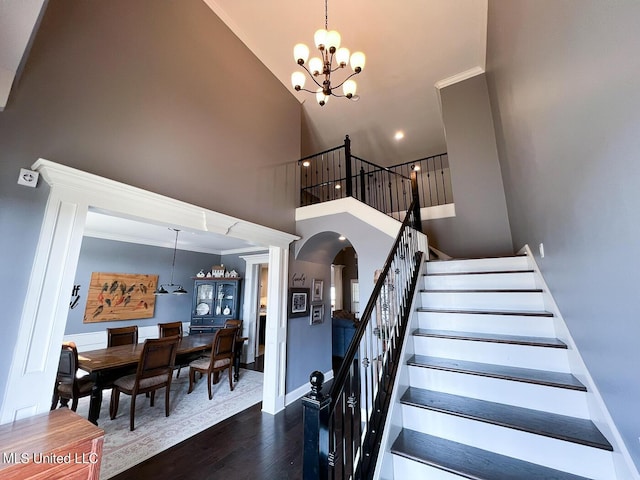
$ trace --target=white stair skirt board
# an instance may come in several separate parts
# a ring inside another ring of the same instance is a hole
[[[501,365],[507,365],[524,368],[569,373],[569,366],[565,349],[522,345],[517,345],[477,341],[455,340],[414,336],[414,347],[416,352],[428,352],[430,356]]]
[[[504,455],[590,478],[601,479],[610,479],[613,466],[611,452],[587,446],[477,421],[415,407],[402,405],[403,421],[413,430],[483,449],[489,449],[494,452]]]
[[[429,389],[461,396],[522,407],[581,418],[589,418],[586,395],[583,391],[499,378],[489,377],[414,366],[408,367],[410,385],[417,388]]]
[[[513,311],[544,311],[544,305],[543,298],[540,292],[495,292],[491,291],[483,292],[467,292],[460,290],[452,292],[440,292],[436,291],[422,292],[422,306],[430,308],[441,308],[450,309],[455,308],[461,310],[477,310],[481,309],[496,310],[500,311],[504,310]]]
[[[535,279],[533,271],[523,271],[515,273],[486,273],[464,274],[441,274],[427,275],[425,278],[425,289],[431,290],[448,289],[536,289]]]
[[[555,333],[554,317],[499,315],[464,313],[418,312],[419,328],[428,329],[460,331],[464,332],[493,333],[511,335],[519,335],[545,337],[553,338]]]
[[[525,270],[529,268],[528,258],[524,255],[519,256],[490,258],[449,260],[427,262],[427,273],[461,273],[494,271],[517,270]]]

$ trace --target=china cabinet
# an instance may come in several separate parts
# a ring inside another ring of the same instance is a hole
[[[241,279],[237,277],[233,278],[208,278],[195,278],[194,283],[190,330],[190,334],[201,333],[212,333],[223,327],[226,319],[239,319],[240,291]]]

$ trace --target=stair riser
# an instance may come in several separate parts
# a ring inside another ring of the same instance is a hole
[[[483,259],[454,260],[442,261],[433,261],[427,262],[427,273],[449,273],[495,271],[522,270],[529,268],[527,256],[519,256],[517,257],[489,258]]]
[[[519,311],[544,311],[544,302],[541,292],[421,292],[421,296],[422,306],[426,308],[439,308],[463,310],[496,310]]]
[[[566,349],[542,347],[459,340],[413,336],[415,352],[424,355],[453,359],[518,367],[569,373],[570,371]]]
[[[394,455],[394,478],[400,480],[426,479],[431,480],[461,480],[463,477],[420,463],[398,455]]]
[[[516,430],[421,408],[403,405],[402,410],[404,423],[414,430],[484,449],[490,448],[494,452],[594,479],[610,479],[612,470],[612,457],[610,452],[569,442]]]
[[[419,328],[428,329],[461,331],[466,332],[491,333],[514,335],[534,336],[555,338],[554,317],[548,317],[476,314],[458,313],[418,312],[418,322]]]
[[[411,386],[484,400],[581,418],[589,418],[585,392],[522,382],[420,367],[409,366],[409,382]]]
[[[469,274],[424,276],[424,289],[532,289],[536,288],[534,275],[532,273]]]

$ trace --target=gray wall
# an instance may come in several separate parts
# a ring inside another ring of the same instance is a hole
[[[332,345],[329,289],[330,285],[330,266],[337,253],[346,245],[338,239],[339,233],[344,235],[358,255],[358,271],[361,311],[363,310],[373,290],[375,270],[382,268],[387,255],[395,239],[347,213],[341,213],[297,222],[297,233],[302,238],[294,244],[290,265],[290,286],[299,286],[310,287],[313,278],[324,278],[325,323],[321,326],[309,326],[309,319],[294,318],[289,320],[287,363],[287,391],[289,392],[307,383],[311,372],[318,370],[325,372],[331,369]],[[303,285],[292,281],[293,275],[299,278],[304,274],[307,282]]]
[[[450,256],[459,257],[486,256],[509,254],[513,253],[509,222],[496,145],[494,129],[485,76],[480,75],[441,89],[441,102],[456,213],[455,217],[433,220],[425,222],[425,229],[429,239],[429,243]]]
[[[118,0],[100,1],[50,0],[23,72],[0,119],[0,267],[3,273],[0,283],[0,298],[3,308],[3,332],[0,342],[0,396],[4,391],[48,191],[42,180],[36,190],[16,185],[20,167],[29,167],[40,157],[284,231],[294,231],[295,177],[282,164],[300,158],[300,105],[292,94],[263,66],[211,11],[202,0]]]
[[[110,327],[119,327],[129,325],[147,326],[163,322],[178,321],[189,322],[191,312],[193,288],[193,279],[199,271],[220,263],[220,255],[215,255],[177,250],[175,268],[173,276],[173,283],[182,285],[190,293],[186,295],[169,295],[156,297],[154,318],[111,322],[83,323],[87,294],[92,272],[159,274],[159,283],[167,283],[171,281],[173,249],[147,246],[130,243],[84,237],[83,240],[74,284],[80,285],[80,299],[77,306],[69,310],[65,334],[73,334],[100,331]]]
[[[497,140],[515,249],[529,243],[536,255],[538,243],[545,242],[545,259],[536,258],[582,355],[636,463],[640,466],[640,414],[640,374],[638,275],[640,264],[637,242],[640,235],[637,212],[640,207],[640,89],[637,82],[640,77],[640,3],[591,0],[489,0],[487,75],[497,134]]]

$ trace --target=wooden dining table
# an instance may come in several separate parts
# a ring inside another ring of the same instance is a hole
[[[143,343],[130,344],[93,350],[78,353],[79,368],[89,373],[95,382],[91,394],[88,420],[97,425],[102,403],[102,390],[118,377],[136,370],[143,347]],[[203,334],[191,335],[180,338],[176,358],[183,358],[210,349],[215,334]],[[181,363],[176,359],[176,364]]]

